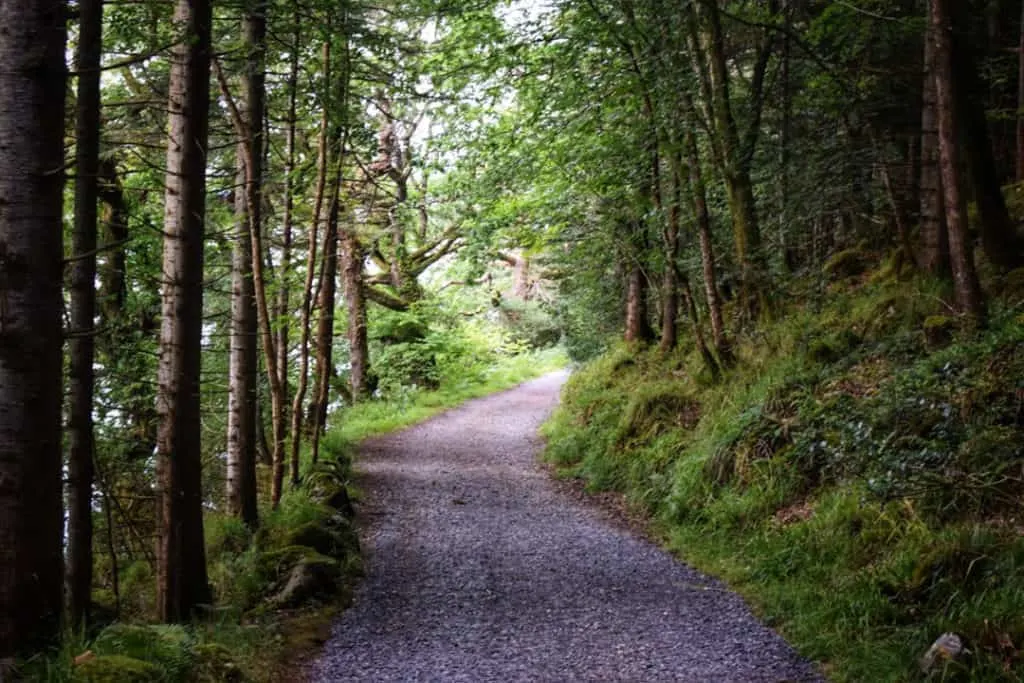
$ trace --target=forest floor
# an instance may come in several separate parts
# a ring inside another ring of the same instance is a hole
[[[819,680],[811,665],[799,659],[783,640],[756,620],[740,598],[715,581],[683,565],[638,534],[631,525],[618,523],[552,481],[535,459],[542,445],[536,431],[557,403],[565,372],[549,375],[506,392],[472,402],[412,428],[365,442],[356,463],[362,502],[356,508],[367,574],[322,652],[307,670],[311,681],[566,681],[772,681]]]

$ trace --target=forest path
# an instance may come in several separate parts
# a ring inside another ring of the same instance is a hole
[[[565,373],[555,373],[497,395],[479,399],[412,428],[365,443],[357,466],[365,501],[357,509],[368,573],[309,673],[311,681],[501,681],[653,681],[734,682],[819,680],[812,670],[778,636],[755,620],[741,599],[716,582],[679,563],[653,545],[559,491],[535,460],[542,445],[536,430],[555,406]]]

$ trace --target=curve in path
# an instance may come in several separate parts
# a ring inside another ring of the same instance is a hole
[[[350,608],[340,617],[320,657],[309,667],[311,681],[501,681],[651,681],[736,682],[820,680],[780,638],[753,618],[741,599],[716,582],[679,563],[652,544],[606,522],[598,513],[560,493],[534,460],[542,444],[535,432],[555,405],[565,374],[558,373],[465,405],[408,430],[368,442],[362,450],[358,470],[365,501],[359,508],[367,573]]]

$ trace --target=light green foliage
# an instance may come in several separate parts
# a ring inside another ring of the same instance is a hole
[[[146,662],[158,668],[161,676],[151,680],[176,681],[183,680],[193,665],[193,653],[194,637],[185,627],[174,625],[156,625],[148,626],[125,624],[114,624],[103,630],[92,644],[91,649],[96,655],[122,656]]]
[[[770,325],[737,340],[738,364],[717,384],[703,384],[696,354],[668,355],[618,347],[578,371],[566,386],[563,404],[546,426],[547,458],[592,487],[617,489],[653,516],[658,534],[684,559],[729,581],[805,655],[823,662],[831,678],[841,681],[917,680],[916,660],[937,635],[948,630],[966,635],[974,650],[969,677],[979,681],[1017,680],[1021,674],[1015,646],[1024,639],[1024,543],[1017,527],[1024,490],[1024,426],[1020,419],[1020,378],[1024,376],[1024,329],[1018,308],[995,305],[986,332],[953,331],[941,348],[928,341],[925,321],[942,310],[931,281],[879,281],[853,289],[838,288],[818,311],[795,305]]]

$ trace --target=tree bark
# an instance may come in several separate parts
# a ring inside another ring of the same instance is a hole
[[[710,73],[708,80],[711,97],[710,105],[727,197],[732,222],[737,261],[740,267],[741,289],[740,299],[746,316],[752,319],[767,307],[767,276],[761,245],[761,237],[755,197],[750,172],[763,103],[761,86],[771,49],[770,41],[763,47],[751,79],[751,121],[742,141],[732,107],[730,82],[720,13],[717,2],[710,0],[700,0],[706,24],[706,46],[695,36],[690,42],[695,50],[706,49]]]
[[[105,239],[108,244],[102,256],[100,267],[100,308],[105,326],[120,317],[123,312],[127,295],[126,274],[126,254],[124,246],[129,237],[128,228],[128,210],[115,162],[108,159],[100,160],[98,194],[104,205],[102,221],[105,231]]]
[[[246,168],[249,155],[244,148],[247,142],[243,140],[239,143],[238,160],[238,191],[236,195],[236,224],[232,255],[231,331],[230,337],[226,480],[228,513],[238,517],[250,528],[255,528],[258,523],[255,466],[258,360],[257,351],[257,316],[253,275],[253,254],[247,190],[250,175]]]
[[[939,277],[947,277],[950,269],[948,239],[941,173],[939,162],[939,141],[935,82],[936,62],[934,32],[930,26],[926,31],[924,43],[924,72],[922,109],[920,205],[920,225],[922,254],[919,260],[927,272]]]
[[[1018,109],[1016,119],[1016,179],[1018,183],[1024,181],[1024,3],[1022,3],[1019,31],[1018,56],[1018,88],[1017,97]]]
[[[211,6],[209,0],[177,0],[174,18],[184,39],[172,48],[168,109],[169,131],[165,202],[162,305],[157,404],[159,423],[157,446],[159,517],[157,556],[157,609],[160,620],[171,622],[187,621],[195,607],[212,599],[207,581],[202,510],[200,422],[200,385],[206,167],[211,49]]]
[[[368,377],[369,361],[367,327],[366,294],[363,279],[363,252],[357,236],[351,226],[346,226],[341,230],[340,243],[342,273],[348,320],[348,334],[350,369],[350,387],[353,403],[367,398],[369,387]]]
[[[313,417],[311,447],[311,459],[314,464],[318,461],[320,437],[325,425],[330,389],[330,381],[333,371],[333,349],[335,306],[338,260],[338,232],[340,192],[340,161],[339,159],[338,174],[333,183],[332,195],[323,246],[322,283],[319,300],[319,313],[316,336],[316,356],[314,396],[311,412]],[[298,478],[293,470],[292,485],[298,485]]]
[[[102,0],[82,0],[79,5],[79,32],[76,59],[77,72],[75,192],[72,252],[76,257],[71,269],[68,406],[67,579],[69,623],[75,629],[81,628],[88,622],[92,584],[94,438],[92,412],[94,377],[96,291],[95,287],[99,184],[100,112],[100,66],[102,46]]]
[[[329,107],[325,105],[322,109],[318,146],[318,172],[313,215],[308,234],[306,273],[301,310],[299,353],[299,367],[298,382],[292,403],[291,412],[290,470],[292,481],[299,478],[299,458],[302,435],[302,410],[308,388],[310,324],[318,245],[318,229],[322,218],[323,202],[327,187],[329,155]],[[282,493],[284,474],[284,461],[274,463],[272,490],[272,503],[276,508]],[[329,94],[331,82],[331,44],[329,38],[323,47],[322,62],[323,66],[324,92]]]
[[[688,191],[692,199],[700,248],[703,280],[715,351],[722,365],[732,365],[733,353],[724,325],[721,297],[718,290],[714,250],[711,231],[711,220],[707,202],[707,195],[700,155],[694,130],[696,124],[693,104],[687,94],[683,101],[687,120],[684,124],[683,143],[683,153],[688,174]]]
[[[631,261],[627,275],[627,286],[625,308],[625,331],[624,338],[626,342],[649,342],[654,336],[648,319],[647,302],[647,280],[637,253],[631,253],[630,257]],[[630,226],[631,230],[635,231],[639,229],[635,226]]]
[[[0,130],[0,659],[53,639],[59,632],[62,605],[61,386],[62,362],[61,299],[63,144],[66,70],[64,63],[66,13],[64,3],[56,0],[0,3]]]
[[[964,94],[956,88],[953,58],[951,0],[931,0],[931,27],[935,42],[934,72],[939,140],[939,152],[955,299],[959,311],[979,321],[983,318],[984,312],[980,288],[974,266],[972,248],[968,233],[965,190],[961,170],[961,163],[958,144],[963,131],[957,99]]]
[[[949,6],[951,24],[954,28],[950,36],[952,53],[954,90],[957,94],[958,115],[963,131],[960,141],[967,155],[979,220],[978,225],[983,249],[990,263],[1004,272],[1024,265],[1024,247],[1017,235],[1016,226],[1008,211],[1003,195],[983,104],[983,89],[978,82],[977,69],[964,32],[971,16],[965,3],[955,3]]]

